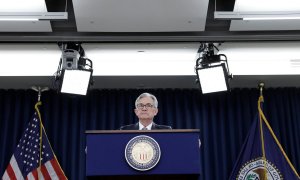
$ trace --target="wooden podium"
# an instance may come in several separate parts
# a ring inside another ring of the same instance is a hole
[[[171,130],[148,130],[144,131],[138,130],[96,130],[86,131],[86,175],[88,179],[114,179],[165,179],[198,179],[200,173],[199,130],[191,129],[176,129]],[[127,163],[125,156],[125,149],[128,142],[133,138],[141,135],[145,135],[151,137],[159,144],[161,152],[160,160],[152,169],[145,171],[140,171],[133,168]]]

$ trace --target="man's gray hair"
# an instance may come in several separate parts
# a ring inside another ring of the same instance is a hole
[[[143,93],[136,99],[135,103],[136,109],[137,107],[138,101],[142,98],[146,97],[150,97],[154,102],[154,107],[157,108],[158,107],[158,103],[157,99],[153,94],[147,93]]]

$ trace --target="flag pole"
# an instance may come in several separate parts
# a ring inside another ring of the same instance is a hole
[[[260,94],[258,102],[259,119],[260,127],[261,146],[262,148],[262,154],[263,158],[262,156],[264,167],[264,177],[266,180],[267,176],[267,164],[265,151],[265,147],[264,136],[262,124],[262,116],[261,112],[263,111],[260,111],[261,107],[261,103],[265,102],[264,101],[263,94],[264,85],[266,85],[262,82],[260,82],[258,86],[259,88]]]
[[[262,145],[263,160],[265,167],[265,172],[267,172],[266,165],[267,162],[266,161],[265,153],[264,142],[263,132],[262,123],[264,122],[267,127],[269,130],[271,134],[279,148],[292,170],[299,179],[300,177],[296,170],[290,161],[282,147],[274,133],[265,116],[262,109],[261,104],[262,103],[264,102],[263,91],[264,86],[265,84],[261,82],[262,83],[259,83],[260,96],[258,102],[258,108],[260,124],[261,139]],[[267,178],[267,173],[265,173],[265,178]]]
[[[260,117],[261,133],[262,131],[262,122],[264,122],[269,130],[271,134],[274,139],[280,150],[284,156],[289,165],[298,178],[300,179],[300,177],[296,170],[290,161],[286,154],[272,129],[267,120],[265,116],[261,107],[261,103],[264,102],[263,95],[263,93],[264,83],[259,83],[260,95],[259,101],[258,104],[259,117]],[[264,160],[265,158],[265,156],[264,147],[262,143],[263,155]],[[263,142],[263,139],[262,140]]]
[[[42,126],[41,117],[38,106],[40,106],[42,104],[40,100],[41,98],[41,93],[50,89],[48,87],[34,86],[32,88],[33,90],[38,92],[38,100],[36,104],[35,105],[35,110],[37,113],[39,118],[40,128],[39,132],[40,136],[39,135],[40,141],[40,149],[39,153],[40,151],[39,160],[39,164],[38,168],[40,169],[41,168],[42,154],[42,138],[43,140],[42,136],[43,132],[42,134]],[[39,172],[38,175],[39,177]]]
[[[50,89],[47,87],[36,86],[32,86],[31,89],[32,89],[37,92],[38,92],[38,101],[35,106],[35,110],[39,118],[40,128],[40,152],[39,165],[38,169],[41,169],[42,164],[41,160],[42,156],[42,137],[44,131],[45,136],[45,140],[49,142],[49,140],[48,138],[42,122],[41,115],[38,106],[40,106],[42,104],[41,100],[41,96],[42,92],[47,91]],[[58,172],[55,173],[60,177],[67,180],[67,178],[64,173],[59,163],[58,162],[54,152],[52,148],[50,142],[49,144],[50,148],[55,160],[56,162],[57,160],[58,170],[59,168],[59,174],[57,174]],[[39,172],[38,175],[39,177]]]

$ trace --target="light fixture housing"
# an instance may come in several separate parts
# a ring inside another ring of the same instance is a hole
[[[60,90],[61,93],[65,93],[81,95],[86,95],[90,84],[92,73],[92,71],[87,70],[65,69],[63,70],[62,71],[62,80]]]
[[[68,13],[66,12],[0,12],[0,21],[33,21],[52,20],[67,20],[68,18]]]
[[[62,93],[74,94],[79,95],[86,95],[90,85],[91,85],[93,81],[92,80],[93,67],[92,62],[91,60],[82,56],[77,50],[71,49],[66,49],[64,50],[63,50],[58,69],[56,73],[55,80],[57,82],[59,91]]]
[[[206,67],[196,69],[197,77],[199,81],[200,87],[201,89],[203,94],[205,94],[215,92],[226,91],[229,89],[228,78],[226,71],[225,65],[222,62],[222,64]]]
[[[227,57],[223,54],[216,55],[214,52],[215,47],[212,42],[207,45],[202,44],[199,50],[201,56],[197,59],[195,69],[197,76],[197,80],[199,84],[201,90],[203,94],[211,93],[215,92],[226,91],[229,89],[229,81],[232,77],[232,76],[229,71],[229,68],[227,62]]]
[[[215,19],[224,20],[291,20],[300,19],[300,11],[263,11],[265,12],[259,11],[251,11],[241,12],[221,11],[215,11],[214,13],[214,17]]]

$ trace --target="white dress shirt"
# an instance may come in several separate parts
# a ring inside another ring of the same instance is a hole
[[[147,127],[146,125],[147,130],[151,130],[152,126],[153,123],[150,123]],[[139,130],[142,130],[144,127],[139,121]]]

